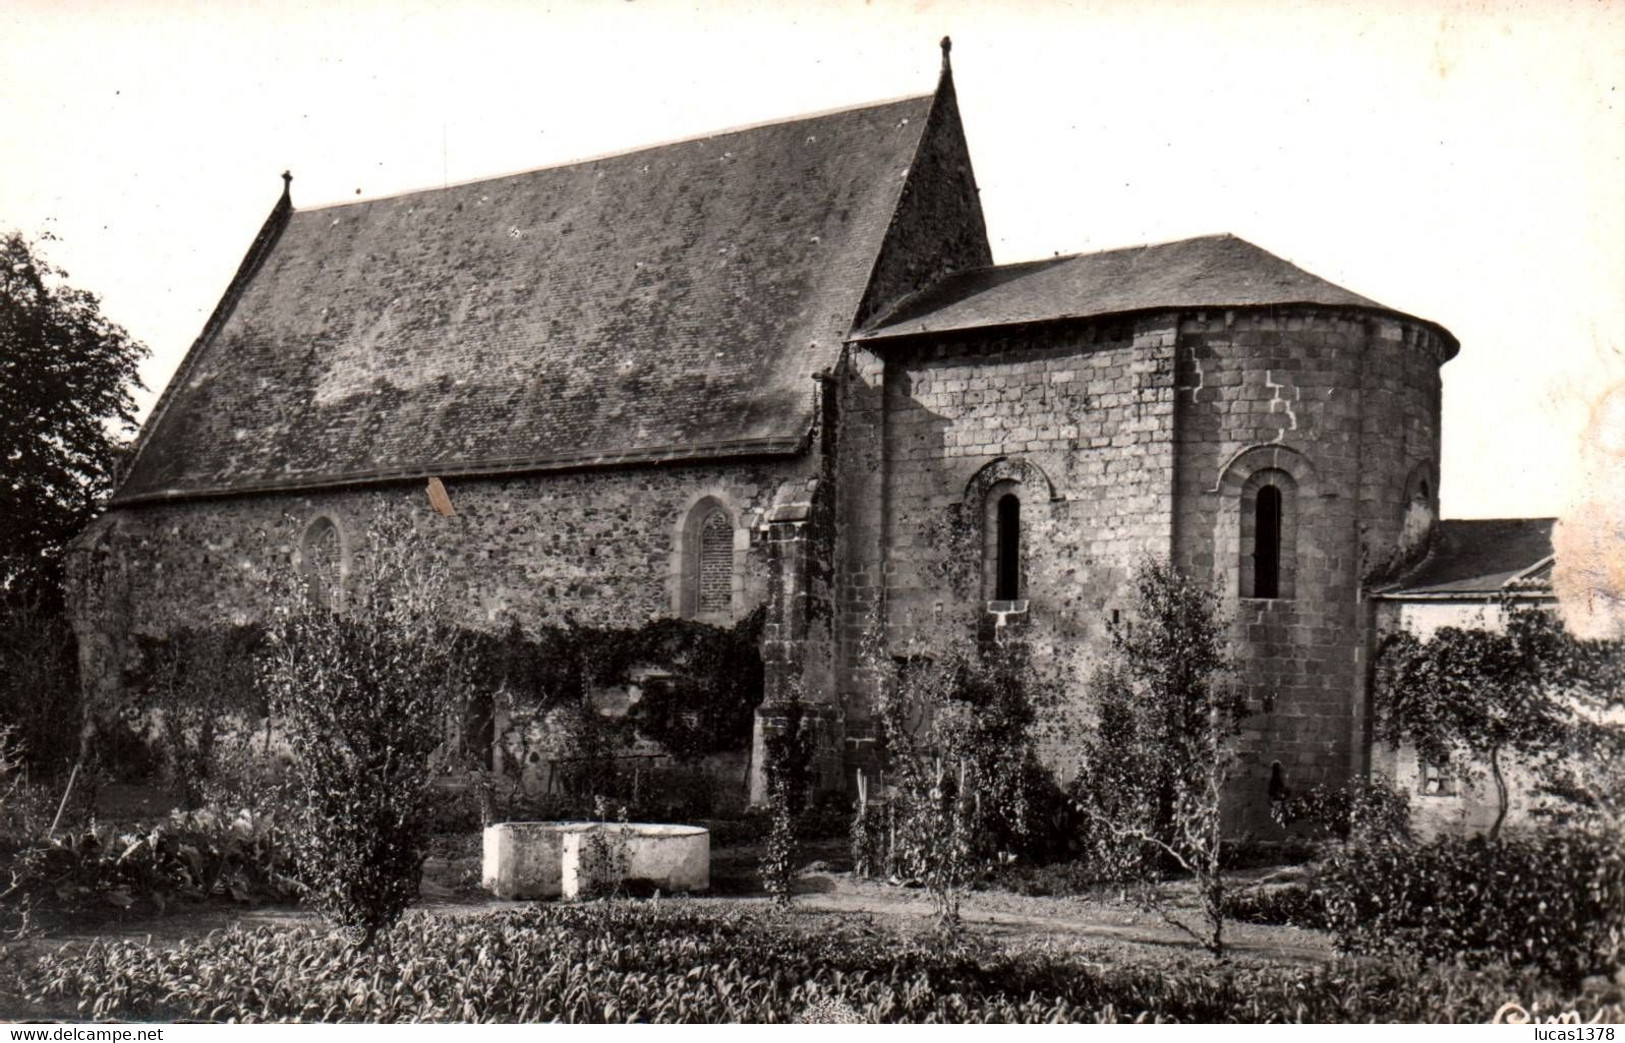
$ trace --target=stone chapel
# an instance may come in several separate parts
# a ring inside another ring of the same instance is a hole
[[[218,305],[148,419],[109,511],[76,545],[76,558],[111,564],[119,598],[79,594],[75,608],[88,699],[117,700],[124,634],[253,618],[262,609],[245,533],[261,529],[341,590],[378,502],[433,512],[426,486],[447,502],[437,518],[471,625],[507,619],[634,625],[663,615],[726,623],[764,605],[767,702],[799,685],[840,750],[821,782],[838,789],[875,758],[874,680],[857,655],[867,625],[878,617],[888,643],[975,639],[1019,628],[1024,641],[1088,661],[1106,648],[1106,620],[1124,605],[1136,560],[1159,554],[1223,590],[1248,684],[1275,691],[1274,711],[1251,721],[1234,800],[1263,814],[1271,775],[1302,787],[1363,774],[1370,760],[1368,696],[1375,588],[1411,565],[1437,515],[1441,368],[1459,349],[1449,330],[1329,283],[1229,234],[1005,265],[993,263],[945,44],[940,82],[929,95],[764,125],[511,176],[359,202],[295,209],[286,185]]]

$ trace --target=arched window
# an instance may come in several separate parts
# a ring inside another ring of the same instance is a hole
[[[1415,464],[1411,469],[1405,483],[1404,498],[1407,511],[1413,505],[1419,505],[1431,511],[1437,489],[1437,482],[1431,460],[1424,460]]]
[[[1013,480],[996,482],[986,493],[983,508],[983,598],[988,601],[1017,601],[1026,597],[1025,560],[1027,552],[1022,527],[1022,484]]]
[[[345,567],[341,533],[332,519],[324,516],[314,520],[306,530],[301,546],[301,569],[310,597],[317,606],[330,610],[337,610],[341,605]]]
[[[1015,600],[1019,597],[1020,583],[1020,500],[1014,493],[1006,493],[998,499],[996,521],[996,538],[997,570],[994,600]]]
[[[1296,562],[1296,528],[1297,484],[1287,471],[1270,468],[1253,472],[1241,489],[1240,595],[1245,598],[1270,599],[1290,599],[1294,597]]]
[[[715,496],[705,496],[692,505],[683,516],[675,544],[674,569],[674,610],[680,617],[720,624],[732,621],[742,560],[736,546],[736,532],[732,514],[727,505]]]
[[[732,606],[733,556],[733,527],[725,511],[719,507],[709,512],[700,526],[699,536],[697,610],[700,615],[727,614]]]
[[[1258,489],[1255,499],[1255,535],[1253,555],[1254,583],[1253,596],[1259,598],[1278,598],[1280,593],[1282,522],[1282,498],[1280,489],[1273,485],[1265,485]]]

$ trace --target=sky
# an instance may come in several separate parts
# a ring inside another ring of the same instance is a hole
[[[1451,328],[1463,349],[1445,368],[1441,498],[1444,517],[1551,516],[1597,503],[1599,487],[1625,475],[1625,265],[1625,2],[1187,2],[916,0],[664,3],[657,0],[276,3],[0,0],[0,229],[53,235],[46,256],[102,299],[104,313],[152,348],[138,399],[145,413],[195,338],[292,171],[295,206],[311,206],[489,177],[775,119],[931,91],[945,34],[952,34],[956,87],[997,263],[1229,231],[1355,292]]]

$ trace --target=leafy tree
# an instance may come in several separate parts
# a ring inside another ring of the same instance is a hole
[[[1614,838],[1625,838],[1625,638],[1581,638],[1555,617],[1534,622],[1556,632],[1544,646],[1550,674],[1547,691],[1572,712],[1561,755],[1544,759],[1541,764],[1540,790],[1559,799],[1555,815]]]
[[[0,597],[0,725],[14,724],[27,749],[29,764],[35,775],[62,771],[79,753],[81,709],[74,633],[63,615],[54,590],[49,597],[38,591],[13,591],[9,597]]]
[[[0,590],[12,596],[29,589],[56,599],[63,547],[96,513],[111,488],[121,447],[117,434],[134,431],[133,389],[141,387],[136,370],[148,349],[102,315],[98,297],[65,284],[67,273],[50,265],[32,243],[14,231],[0,238],[0,467]]]
[[[1571,636],[1553,612],[1504,605],[1505,629],[1499,632],[1481,628],[1442,628],[1425,641],[1406,631],[1386,635],[1379,648],[1376,710],[1379,733],[1395,746],[1409,740],[1421,757],[1470,777],[1485,763],[1497,793],[1497,814],[1488,837],[1498,838],[1511,802],[1505,760],[1515,754],[1542,776],[1568,778],[1574,800],[1581,799],[1587,773],[1570,770],[1577,745],[1588,746],[1593,769],[1601,758],[1619,759],[1618,726],[1605,719],[1609,702],[1619,708],[1617,643],[1582,641]],[[1598,712],[1588,715],[1580,712],[1588,695]]]
[[[1235,741],[1241,721],[1253,711],[1236,685],[1217,597],[1167,563],[1146,559],[1135,572],[1135,601],[1125,621],[1110,624],[1111,654],[1092,679],[1098,714],[1097,729],[1081,743],[1079,773],[1073,787],[1078,809],[1092,826],[1093,853],[1108,864],[1100,867],[1140,883],[1137,898],[1215,953],[1223,951],[1222,793],[1235,759]],[[1155,876],[1166,865],[1194,876],[1203,910],[1203,924],[1193,926],[1172,913]]]

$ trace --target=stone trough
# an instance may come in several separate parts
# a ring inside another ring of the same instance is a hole
[[[576,898],[595,889],[630,883],[671,893],[708,890],[709,886],[709,831],[679,824],[573,822],[511,822],[492,825],[484,831],[482,881],[486,890],[503,899]],[[618,871],[619,881],[600,879],[606,870]]]

